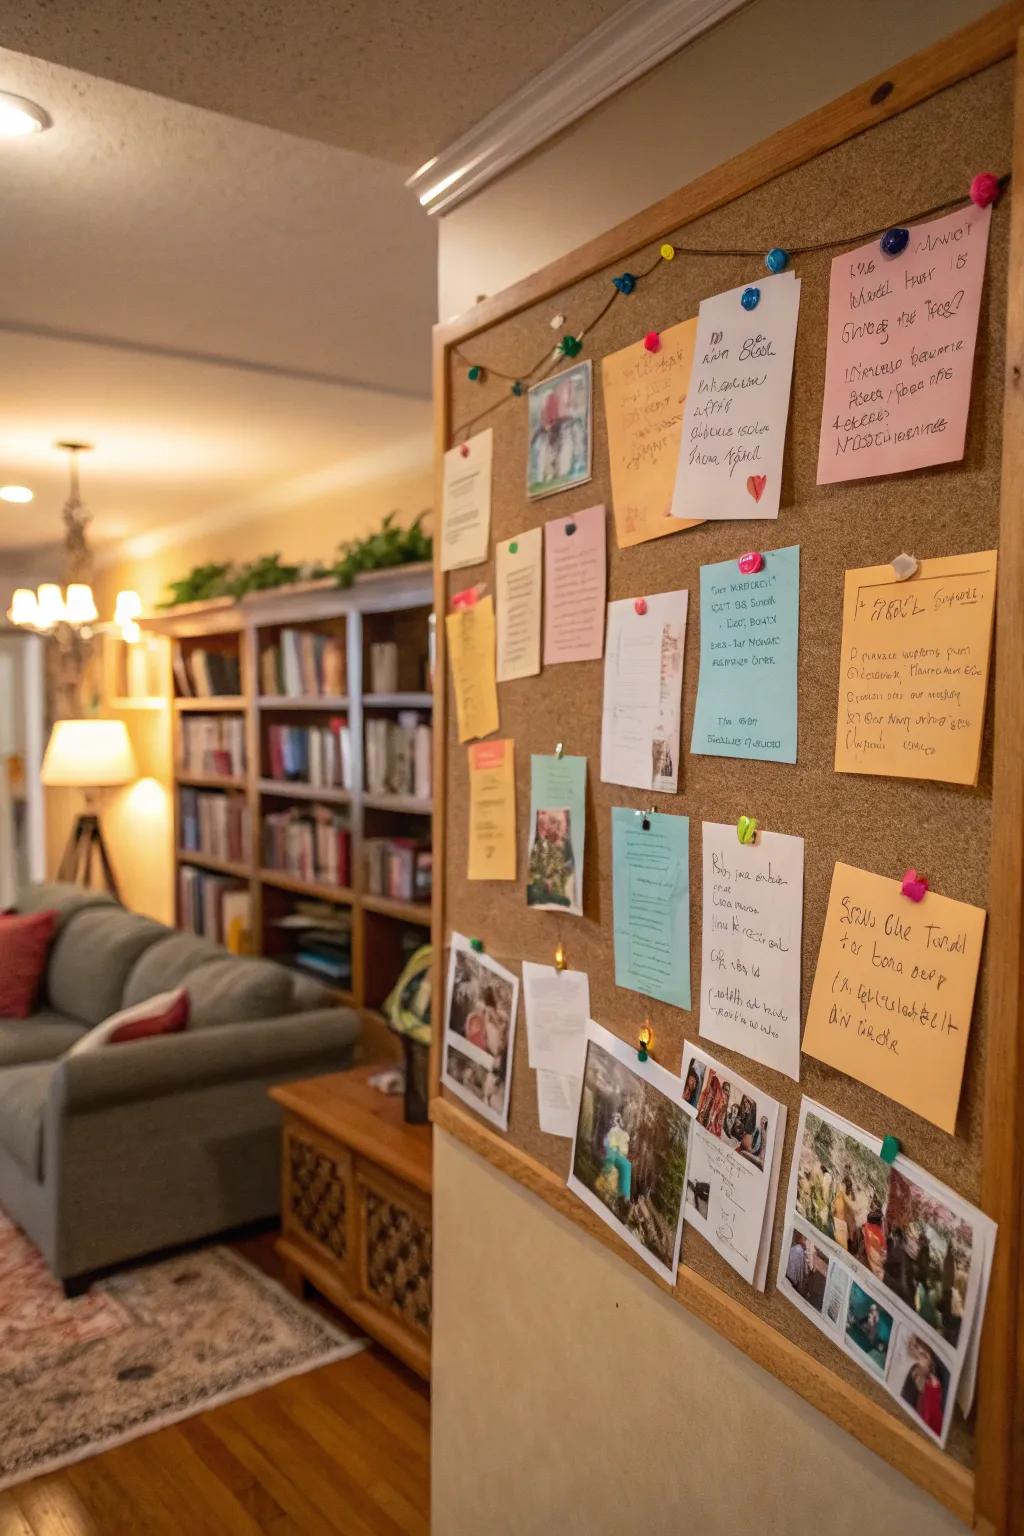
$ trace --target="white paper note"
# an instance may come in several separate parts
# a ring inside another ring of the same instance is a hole
[[[495,564],[497,651],[497,682],[504,682],[535,675],[540,672],[542,530],[538,526],[495,546]]]
[[[700,305],[693,366],[685,410],[672,513],[677,518],[734,519],[770,519],[778,516],[792,370],[801,285],[791,272],[765,277],[705,300]],[[761,293],[755,309],[744,309],[740,299],[747,289]]]
[[[441,568],[446,571],[479,564],[486,560],[490,533],[493,429],[489,428],[447,451],[444,456],[441,538]]]
[[[700,1035],[798,1080],[800,1057],[800,994],[804,843],[801,837],[769,832],[757,833],[756,844],[739,844],[736,825],[703,823],[703,912]]]
[[[640,600],[629,598],[608,604],[601,751],[601,779],[606,782],[673,793],[677,791],[680,742],[680,706],[688,596],[685,590],[656,594]]]
[[[522,966],[523,998],[527,1029],[529,1063],[531,1067],[577,1076],[581,1073],[587,1021],[590,1015],[589,977],[586,972],[565,970],[560,973],[553,967],[523,961]]]
[[[581,1074],[565,1074],[540,1068],[536,1073],[539,1128],[546,1133],[572,1139],[575,1133],[581,1085]]]

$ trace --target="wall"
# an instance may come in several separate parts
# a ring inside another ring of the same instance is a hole
[[[435,1136],[435,1295],[433,1393],[434,1536],[548,1536],[553,1530],[590,1536],[732,1535],[739,1528],[771,1535],[825,1522],[833,1536],[853,1536],[864,1528],[907,1536],[939,1536],[964,1529],[936,1504],[583,1234],[447,1138]],[[537,269],[780,128],[992,8],[985,0],[864,0],[843,7],[816,0],[754,0],[753,4],[630,88],[441,221],[439,311],[446,318]]]

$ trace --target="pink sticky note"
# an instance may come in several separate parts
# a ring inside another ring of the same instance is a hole
[[[900,472],[963,458],[973,362],[992,208],[969,206],[910,229],[910,243],[898,257],[887,258],[876,240],[834,258],[831,269],[826,367],[817,480],[821,484]]]
[[[544,664],[600,659],[603,653],[606,587],[606,513],[602,504],[547,522],[544,529],[545,561],[545,583]]]

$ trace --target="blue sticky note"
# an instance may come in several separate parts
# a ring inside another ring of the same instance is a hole
[[[700,568],[700,675],[690,750],[696,754],[796,763],[797,757],[797,722],[799,595],[799,545],[765,553],[763,569],[755,574],[742,575],[735,559]]]
[[[630,809],[615,806],[612,810],[615,984],[687,1010],[691,1005],[690,956],[689,818],[656,812],[646,817]]]

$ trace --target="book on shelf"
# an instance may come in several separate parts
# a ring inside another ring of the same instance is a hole
[[[174,658],[173,667],[180,696],[197,698],[235,696],[241,694],[241,678],[240,659],[237,652],[194,648],[187,653],[179,650]]]
[[[265,647],[260,656],[260,689],[265,696],[291,698],[314,697],[339,697],[346,693],[346,662],[344,646],[340,638],[309,629],[282,629],[278,643]]]
[[[250,863],[252,854],[249,809],[242,795],[220,791],[204,791],[183,786],[179,790],[179,816],[181,847],[186,852],[200,853],[226,862]]]
[[[226,945],[232,952],[241,954],[250,952],[251,916],[250,892],[236,880],[182,864],[178,871],[179,921],[183,930]]]
[[[366,889],[368,894],[403,901],[429,902],[432,890],[432,851],[416,839],[399,837],[364,838],[364,852]]]
[[[347,887],[350,880],[350,830],[344,818],[330,807],[315,805],[295,806],[282,811],[265,814],[263,818],[263,855],[265,868],[292,875],[300,879]]]
[[[318,901],[305,901],[297,904],[296,910],[279,919],[273,920],[271,925],[284,932],[295,943],[290,957],[297,967],[337,986],[346,987],[351,984],[351,913]]]
[[[350,791],[352,784],[351,737],[347,717],[333,717],[323,726],[270,725],[267,730],[267,747],[271,777],[280,781],[305,783],[317,788],[342,788]]]
[[[395,693],[398,689],[398,663],[399,655],[397,643],[393,641],[371,642],[370,651],[370,664],[371,692],[381,694]]]
[[[365,776],[367,792],[373,795],[401,795],[429,801],[432,791],[432,725],[415,711],[400,711],[395,719],[388,717],[369,717],[365,723]]]
[[[182,716],[180,724],[181,756],[181,772],[187,775],[217,775],[227,777],[242,777],[245,772],[245,721],[241,715],[205,716],[201,714]]]

